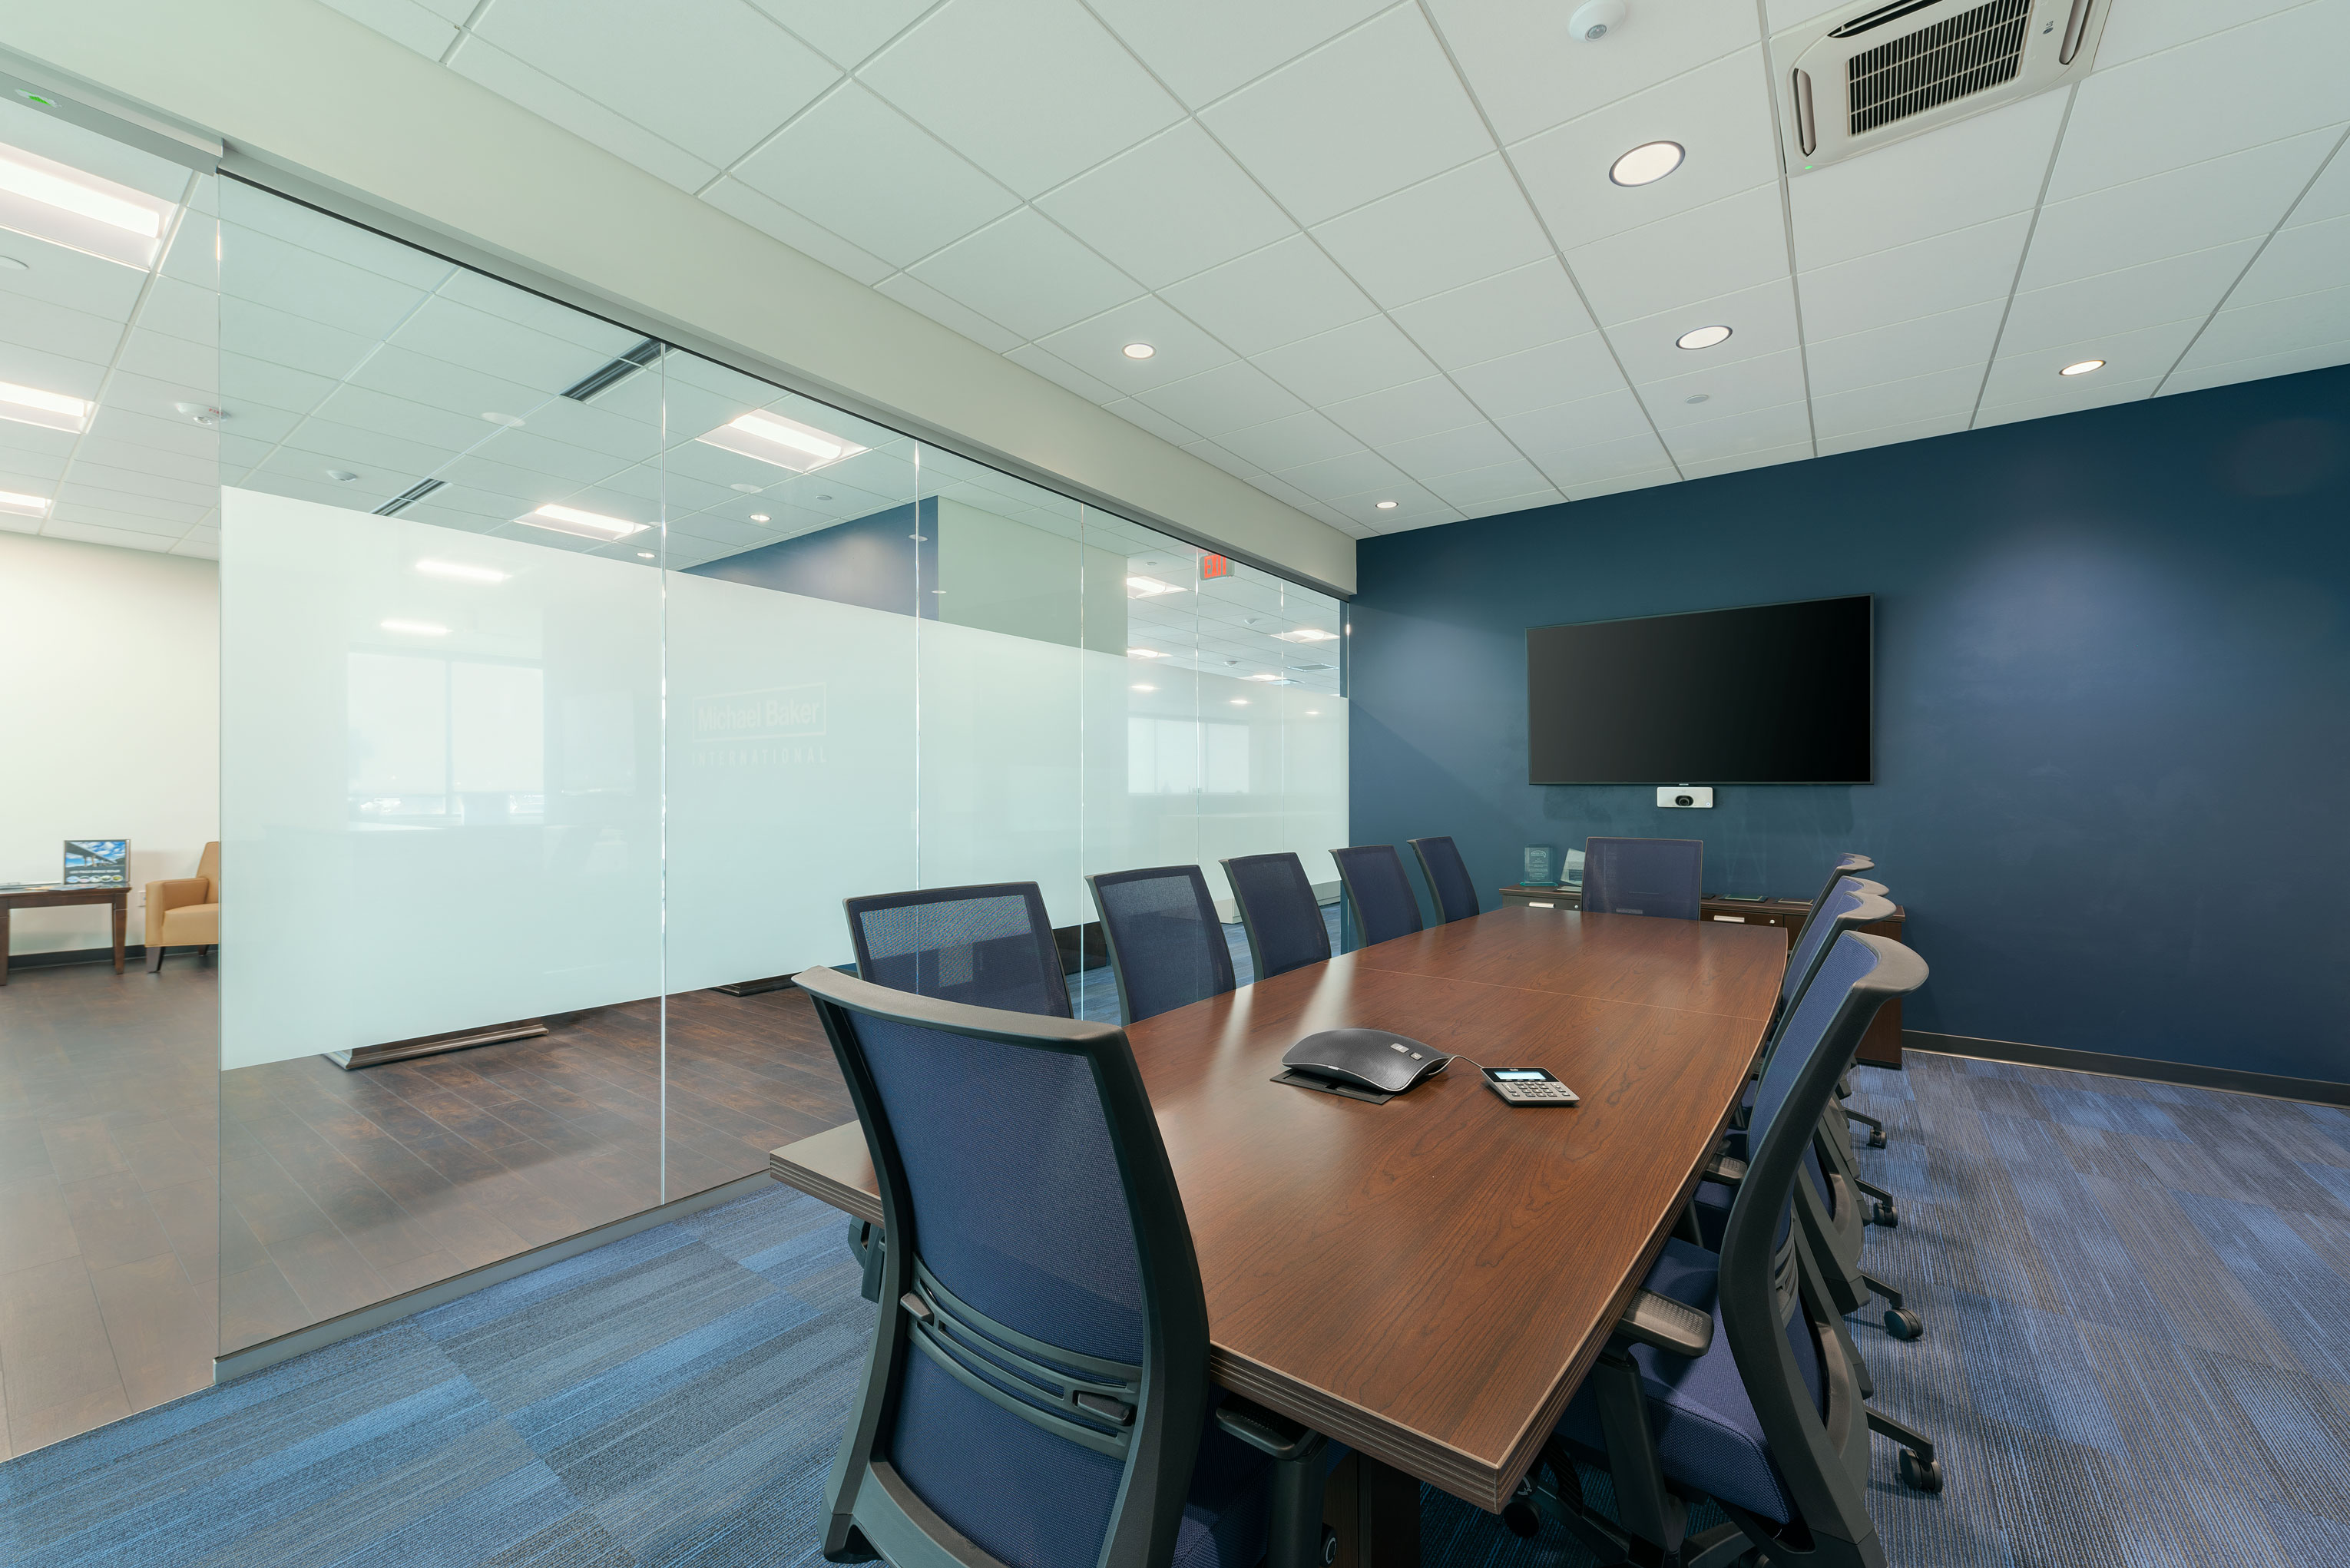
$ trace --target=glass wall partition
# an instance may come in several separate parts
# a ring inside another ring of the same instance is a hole
[[[852,961],[840,900],[858,894],[993,880],[1040,884],[1081,1012],[1117,1016],[1084,875],[1128,866],[1201,863],[1223,898],[1218,857],[1293,847],[1336,898],[1328,849],[1346,841],[1344,725],[1336,601],[249,185],[228,185],[222,212],[223,839],[229,880],[222,1005],[220,1352],[227,1355],[763,1171],[768,1149],[850,1119],[851,1107],[794,972]]]

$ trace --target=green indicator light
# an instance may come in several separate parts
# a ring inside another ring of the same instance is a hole
[[[46,108],[55,108],[53,100],[36,93],[26,91],[21,95],[30,103]]]

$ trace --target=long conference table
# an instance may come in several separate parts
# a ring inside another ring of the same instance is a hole
[[[1773,1008],[1788,947],[1775,928],[1508,908],[1368,947],[1128,1027],[1181,1192],[1205,1285],[1214,1380],[1403,1473],[1492,1511],[1508,1502],[1671,1230],[1738,1098]],[[1578,1107],[1513,1108],[1486,1088],[1467,1061],[1381,1106],[1274,1083],[1283,1052],[1305,1033],[1350,1024],[1389,1030],[1488,1065],[1541,1065],[1578,1091]],[[854,1122],[772,1152],[770,1174],[858,1218],[880,1222],[878,1190],[860,1126]],[[1390,1500],[1381,1551],[1365,1542],[1360,1563],[1410,1563],[1417,1553]]]

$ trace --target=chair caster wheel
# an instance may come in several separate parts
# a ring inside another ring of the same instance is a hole
[[[1916,1312],[1907,1309],[1887,1309],[1884,1315],[1884,1324],[1887,1334],[1898,1339],[1915,1340],[1922,1335],[1923,1329],[1922,1319]]]
[[[1903,1449],[1898,1458],[1898,1473],[1901,1482],[1910,1490],[1929,1493],[1941,1491],[1943,1485],[1942,1473],[1938,1461],[1930,1460],[1920,1462],[1913,1451]]]
[[[1338,1551],[1338,1541],[1335,1531],[1327,1525],[1323,1527],[1321,1538],[1319,1562],[1326,1568],[1335,1563]]]
[[[1514,1500],[1503,1509],[1502,1520],[1506,1528],[1515,1536],[1527,1540],[1534,1539],[1540,1532],[1540,1518],[1535,1510],[1523,1500]]]
[[[1893,1204],[1882,1199],[1875,1201],[1871,1219],[1874,1224],[1883,1228],[1898,1228],[1899,1221],[1898,1212]]]
[[[1880,1129],[1871,1132],[1867,1139],[1867,1147],[1876,1149],[1882,1149],[1887,1146],[1886,1134]]]

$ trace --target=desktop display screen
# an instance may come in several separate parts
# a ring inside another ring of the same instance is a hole
[[[1873,597],[1855,597],[1530,628],[1527,633],[1530,783],[1687,784],[1871,782]]]
[[[128,885],[128,842],[123,840],[64,841],[63,884],[71,887],[107,887]]]

